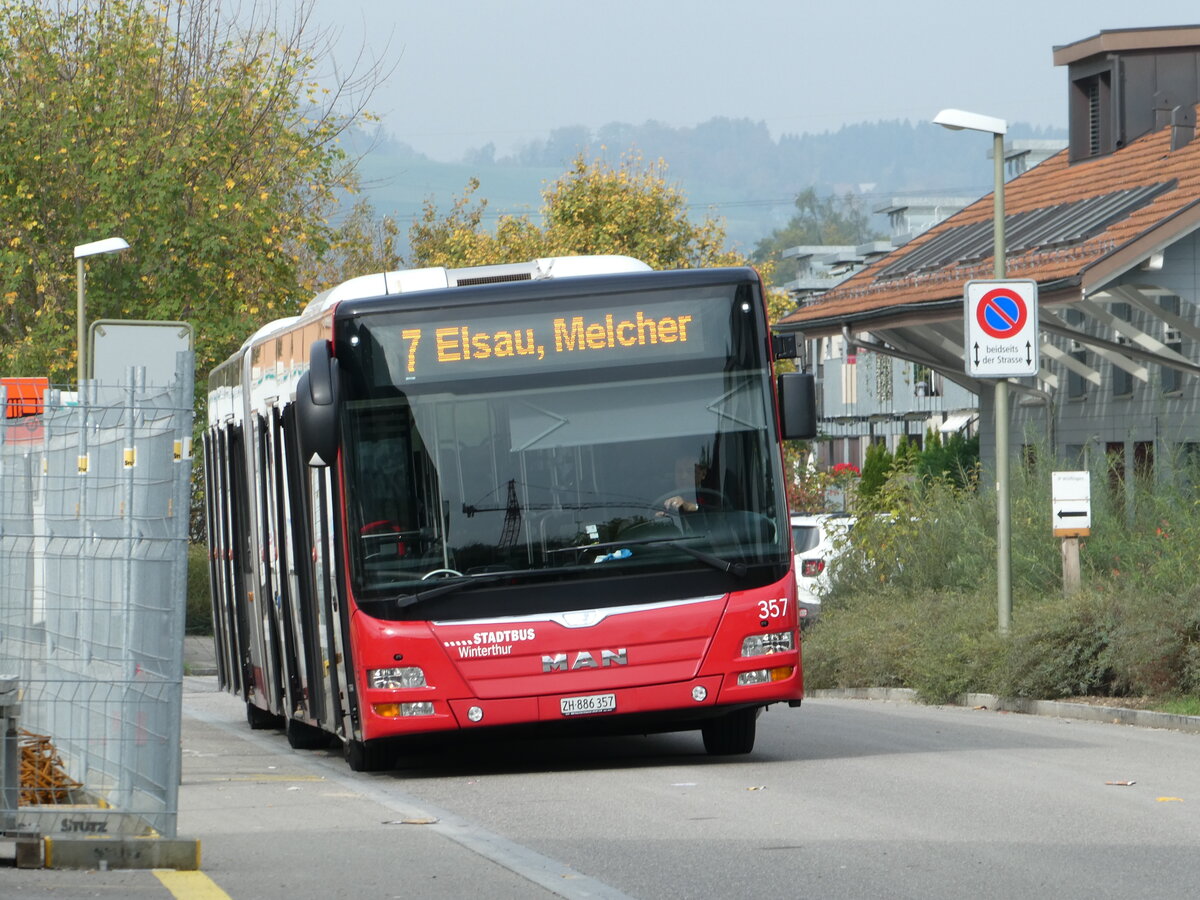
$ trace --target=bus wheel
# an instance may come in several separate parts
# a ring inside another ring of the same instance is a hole
[[[320,729],[295,719],[288,718],[286,725],[286,734],[289,745],[294,749],[301,749],[306,750],[327,748],[329,744],[330,736]]]
[[[705,722],[701,729],[705,751],[711,755],[733,755],[750,753],[753,749],[756,736],[756,722],[760,710],[756,706],[737,710]]]
[[[253,730],[263,730],[283,727],[284,719],[257,706],[252,701],[246,701],[246,716],[249,727]]]
[[[343,747],[344,756],[350,768],[356,772],[373,772],[391,769],[394,759],[387,749],[386,745],[381,745],[377,742],[367,742],[350,739],[346,741]]]

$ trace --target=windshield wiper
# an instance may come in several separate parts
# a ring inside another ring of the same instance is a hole
[[[661,543],[675,543],[680,538],[639,538],[628,540],[591,543],[551,549],[546,551],[546,555],[587,551],[604,549],[621,548],[631,546]],[[704,535],[687,538],[694,541]]]
[[[748,570],[744,563],[727,560],[689,546],[684,542],[704,539],[707,535],[696,535],[686,538],[645,538],[626,541],[613,541],[552,550],[547,553],[561,553],[622,548],[630,546],[656,544],[665,544],[673,547],[712,567],[740,578],[745,576]]]
[[[395,608],[403,609],[429,599],[457,592],[464,589],[496,584],[518,578],[527,578],[533,575],[544,575],[549,574],[557,576],[577,568],[582,571],[586,571],[587,567],[574,567],[543,569],[509,569],[472,575],[465,575],[460,578],[446,578],[426,589],[410,594],[397,597],[393,602]]]
[[[395,599],[395,609],[403,609],[432,598],[456,592],[465,588],[497,583],[507,577],[511,577],[511,573],[503,574],[468,576],[459,579],[452,580],[448,579],[437,585],[410,595],[399,596]]]
[[[677,549],[712,567],[741,578],[747,574],[747,566],[743,563],[725,559],[688,546],[677,539],[664,541],[664,542]]]

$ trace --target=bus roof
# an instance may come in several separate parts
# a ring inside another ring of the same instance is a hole
[[[305,308],[305,315],[327,309],[340,301],[393,295],[452,287],[505,282],[630,272],[651,271],[650,266],[632,257],[616,255],[570,256],[541,258],[526,262],[451,269],[436,267],[392,271],[353,278],[317,295]]]

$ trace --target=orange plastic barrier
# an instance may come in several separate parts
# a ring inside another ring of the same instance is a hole
[[[43,413],[44,396],[49,386],[49,379],[44,377],[25,378],[19,377],[0,377],[0,382],[7,390],[6,418],[14,418]]]

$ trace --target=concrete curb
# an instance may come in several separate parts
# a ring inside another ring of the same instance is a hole
[[[1119,707],[1097,706],[1059,701],[1032,700],[1021,698],[1004,698],[989,694],[971,693],[960,696],[954,705],[999,711],[1174,730],[1200,734],[1200,716],[1190,716]],[[913,703],[918,702],[915,690],[896,688],[848,688],[844,689],[822,689],[806,691],[806,697],[814,699],[863,699]]]

